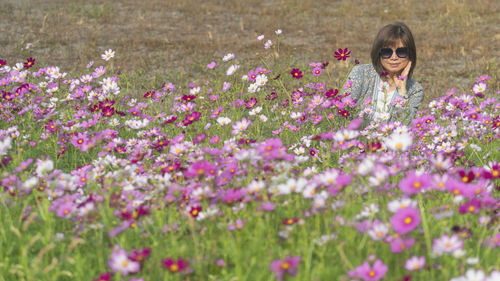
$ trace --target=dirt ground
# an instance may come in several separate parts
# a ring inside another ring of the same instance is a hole
[[[220,60],[225,53],[232,52],[241,60],[255,58],[257,52],[263,52],[262,43],[255,38],[262,33],[266,39],[275,39],[274,30],[282,29],[280,52],[285,54],[295,62],[303,64],[313,61],[334,61],[333,52],[339,48],[350,48],[353,58],[357,58],[363,63],[369,63],[369,53],[372,41],[378,30],[386,24],[396,21],[403,21],[410,27],[416,40],[418,59],[414,76],[424,87],[427,101],[453,87],[460,91],[469,91],[474,77],[483,74],[494,76],[489,86],[498,91],[500,72],[500,1],[496,0],[421,0],[417,1],[401,0],[393,1],[269,0],[265,1],[249,0],[244,1],[230,0],[151,0],[147,1],[129,0],[120,1],[104,0],[0,0],[0,57],[11,63],[24,60],[28,56],[34,57],[43,65],[59,65],[65,71],[81,69],[91,60],[98,61],[102,52],[109,48],[116,50],[116,64],[125,70],[134,71],[141,69],[146,72],[169,73],[185,72],[189,77],[193,65],[204,65],[213,60]]]

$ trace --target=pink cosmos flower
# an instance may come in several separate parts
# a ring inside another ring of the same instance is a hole
[[[397,233],[401,234],[405,234],[415,229],[420,223],[420,215],[418,209],[408,206],[409,207],[399,209],[396,213],[390,220],[393,228]]]
[[[432,179],[429,175],[425,174],[418,175],[413,171],[408,173],[407,174],[406,178],[402,179],[399,184],[399,186],[400,190],[409,195],[416,194],[422,190],[424,190],[430,187],[432,183],[431,179]]]
[[[79,148],[81,149],[87,145],[89,141],[86,133],[77,133],[77,135],[73,136],[71,140],[71,142],[74,146]]]
[[[217,171],[217,169],[216,165],[204,160],[201,161],[198,161],[193,163],[188,169],[185,173],[186,178],[187,177],[194,177],[211,176],[215,176]]]
[[[213,69],[217,67],[219,65],[214,61],[213,61],[205,66],[207,67],[205,68],[209,69]]]
[[[403,239],[400,237],[393,239],[391,242],[390,240],[391,252],[396,253],[400,253],[404,251],[409,249],[414,244],[415,240],[416,239],[412,238]]]
[[[377,281],[384,277],[388,269],[388,268],[381,260],[377,259],[372,266],[366,261],[361,265],[357,267],[352,271],[351,271],[349,275],[353,277],[357,277],[362,279],[365,281]]]
[[[233,231],[237,230],[241,230],[243,227],[245,223],[241,219],[237,219],[235,222],[235,224],[232,224],[228,226],[228,230],[232,232]]]
[[[224,92],[228,91],[232,84],[229,82],[223,82],[223,84],[222,91]]]
[[[279,259],[274,261],[270,264],[270,268],[275,274],[276,279],[279,280],[283,280],[284,276],[286,275],[295,276],[298,272],[298,266],[300,262],[301,258],[299,256],[293,257],[288,255],[285,259],[281,260]]]
[[[312,71],[312,72],[314,76],[318,76],[322,73],[322,69],[319,67],[315,67]]]

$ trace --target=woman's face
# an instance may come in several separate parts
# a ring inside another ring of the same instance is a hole
[[[400,38],[396,45],[388,47],[393,50],[392,56],[388,59],[380,58],[381,60],[382,65],[386,71],[390,73],[391,74],[400,74],[405,67],[406,67],[409,62],[409,57],[403,58],[399,58],[396,54],[396,49],[401,47],[405,47],[402,42]]]

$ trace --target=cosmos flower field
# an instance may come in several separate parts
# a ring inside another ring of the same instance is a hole
[[[334,50],[329,61],[290,66],[277,63],[281,32],[277,30],[275,39],[258,38],[268,56],[261,60],[243,63],[232,53],[209,62],[197,81],[165,81],[160,87],[138,91],[127,87],[128,77],[112,64],[119,51],[108,50],[78,73],[66,74],[63,66],[39,65],[34,57],[21,62],[0,61],[0,170],[0,222],[0,280],[439,280],[500,280],[500,239],[499,90],[487,87],[491,77],[486,73],[477,77],[467,91],[455,90],[452,85],[428,104],[422,105],[416,118],[409,123],[393,122],[385,115],[370,123],[365,117],[371,113],[369,100],[359,104],[349,96],[352,82],[344,80],[350,68],[358,63],[347,48]],[[336,63],[346,67],[345,77],[332,77],[328,71]]]

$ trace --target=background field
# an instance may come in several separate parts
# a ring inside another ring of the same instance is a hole
[[[346,47],[352,50],[352,56],[364,63],[369,63],[369,52],[373,38],[383,25],[399,20],[405,22],[413,31],[418,50],[418,59],[415,78],[422,83],[426,94],[425,103],[453,87],[462,92],[468,91],[473,78],[481,74],[489,74],[493,78],[489,86],[498,89],[500,70],[500,2],[496,0],[483,1],[469,0],[374,1],[370,0],[352,1],[311,0],[291,1],[278,0],[258,1],[214,0],[200,1],[192,0],[144,1],[130,0],[122,1],[100,0],[91,1],[47,0],[1,0],[0,11],[0,56],[11,64],[32,55],[43,65],[58,65],[65,71],[82,70],[90,60],[99,60],[99,55],[108,47],[117,51],[115,65],[128,72],[135,73],[139,70],[146,74],[144,79],[182,77],[193,79],[212,60],[219,61],[225,53],[234,52],[239,60],[256,58],[256,50],[264,50],[255,37],[263,33],[267,38],[275,39],[274,30],[281,28],[283,32],[280,48],[289,59],[290,65],[298,66],[313,61],[333,61],[333,50]]]

